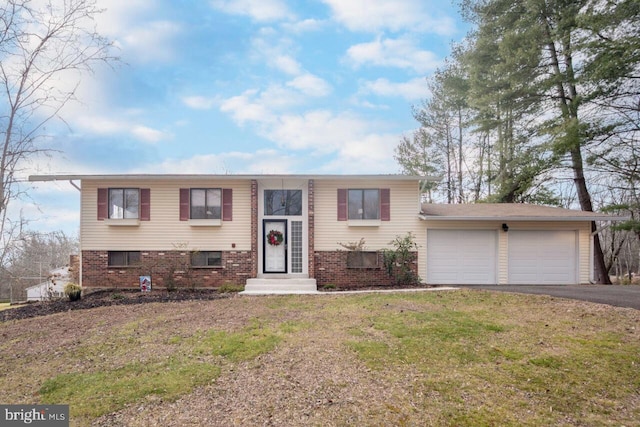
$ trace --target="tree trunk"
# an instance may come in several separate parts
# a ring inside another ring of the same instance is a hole
[[[462,118],[462,108],[458,107],[458,145],[458,195],[458,203],[462,204],[464,201],[463,172],[463,134],[462,125],[463,127]]]
[[[593,212],[593,207],[590,195],[588,191],[584,175],[582,154],[579,147],[571,150],[572,167],[574,174],[574,181],[581,209],[585,211]],[[611,282],[606,265],[602,248],[599,236],[596,232],[597,226],[595,222],[591,222],[591,231],[593,234],[594,246],[594,282],[601,284],[611,284]]]
[[[593,212],[593,206],[584,175],[584,164],[581,149],[581,138],[577,126],[579,122],[578,111],[578,99],[573,66],[571,44],[571,34],[567,33],[561,39],[565,73],[562,72],[558,53],[549,21],[545,18],[544,25],[547,46],[551,58],[553,73],[556,79],[556,88],[558,92],[560,110],[566,127],[567,139],[570,140],[571,148],[568,150],[571,158],[571,166],[574,176],[574,182],[580,205],[583,211]],[[604,284],[612,284],[605,266],[604,255],[598,234],[596,232],[596,225],[593,221],[591,226],[594,242],[594,282]]]

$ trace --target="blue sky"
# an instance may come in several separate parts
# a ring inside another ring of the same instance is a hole
[[[106,9],[97,19],[98,31],[115,42],[122,63],[96,69],[93,74],[83,76],[77,93],[81,103],[68,104],[62,113],[68,125],[50,128],[51,138],[46,142],[59,152],[32,165],[29,173],[46,174],[145,173],[260,173],[343,174],[400,172],[392,154],[403,135],[410,135],[416,126],[410,110],[428,96],[425,79],[443,64],[453,42],[461,41],[469,27],[462,23],[456,6],[445,0],[328,0],[302,1],[274,0],[96,0],[99,7]],[[37,184],[22,208],[27,216],[35,219],[30,228],[45,231],[62,229],[70,233],[77,233],[80,195],[69,183]]]

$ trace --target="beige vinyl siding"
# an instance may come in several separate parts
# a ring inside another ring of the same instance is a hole
[[[169,250],[177,248],[185,250],[231,250],[242,251],[251,249],[251,184],[249,180],[197,181],[151,181],[137,180],[133,183],[125,181],[99,181],[83,180],[81,196],[81,234],[82,250]],[[233,192],[233,221],[222,221],[220,226],[204,227],[194,227],[187,221],[179,221],[179,188],[231,188]],[[97,188],[150,188],[151,221],[140,221],[138,226],[111,226],[105,221],[97,221]]]
[[[590,280],[590,270],[591,266],[590,259],[591,247],[590,222],[567,222],[559,221],[555,222],[547,221],[534,222],[502,221],[429,221],[427,219],[425,228],[438,229],[493,229],[498,230],[498,284],[508,284],[508,233],[502,231],[502,223],[507,223],[509,227],[509,231],[516,230],[567,230],[576,231],[578,236],[577,247],[578,252],[577,256],[578,262],[578,279],[580,283],[588,283]],[[426,270],[421,270],[420,274],[426,277]],[[425,240],[419,243],[426,244]]]
[[[388,181],[381,180],[316,180],[314,188],[315,192],[314,204],[315,210],[315,240],[314,247],[316,251],[334,251],[342,248],[338,243],[356,242],[364,237],[366,250],[377,250],[393,247],[388,244],[398,236],[404,236],[410,231],[415,235],[419,250],[418,268],[420,272],[425,271],[426,267],[426,259],[424,255],[426,240],[426,230],[423,223],[419,218],[420,204],[419,185],[418,181]],[[390,221],[380,221],[377,226],[366,227],[356,226],[350,226],[348,221],[337,221],[337,192],[339,188],[349,189],[380,188],[390,188]]]

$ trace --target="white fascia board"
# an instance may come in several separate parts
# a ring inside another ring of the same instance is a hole
[[[497,216],[493,217],[454,216],[430,216],[420,214],[419,219],[426,221],[492,221],[529,222],[563,222],[596,221],[622,221],[629,220],[630,216],[624,216],[602,215],[595,214],[592,216],[571,216],[549,217],[540,216],[512,217],[507,216],[501,217]]]
[[[293,174],[289,175],[285,174],[273,175],[266,174],[262,175],[202,174],[114,174],[112,175],[32,175],[28,177],[30,182],[89,180],[183,180],[209,179],[224,180],[231,180],[254,179],[258,180],[269,179],[299,179],[332,180],[341,179],[358,180],[381,179],[395,181],[439,181],[439,177],[420,176],[408,175],[388,175],[382,174],[360,175],[299,175]]]

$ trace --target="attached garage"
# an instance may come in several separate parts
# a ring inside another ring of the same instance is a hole
[[[592,281],[593,259],[591,225],[592,221],[609,222],[628,218],[538,205],[514,204],[434,204],[424,203],[420,217],[425,223],[427,239],[426,265],[420,275],[430,284],[541,284],[583,284]]]
[[[434,284],[496,284],[497,254],[497,230],[455,230],[427,229],[427,282]]]
[[[534,230],[513,230],[508,233],[508,284],[574,284],[579,283],[577,279],[578,269],[577,260],[576,231]]]

